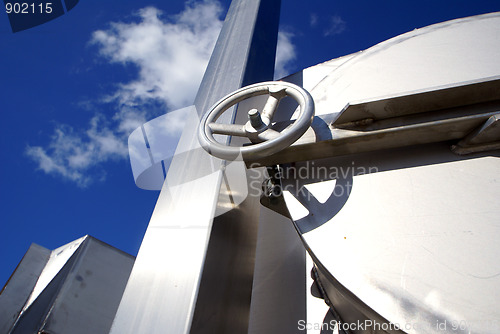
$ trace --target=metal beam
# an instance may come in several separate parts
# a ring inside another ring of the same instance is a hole
[[[111,330],[111,334],[196,333],[241,333],[247,330],[253,271],[258,214],[258,198],[249,197],[235,209],[214,219],[222,184],[224,189],[228,189],[223,171],[225,164],[200,149],[196,135],[200,116],[218,99],[244,85],[263,80],[270,80],[273,76],[280,6],[280,0],[234,0],[230,7],[221,32],[194,103],[196,110],[186,124],[149,225]],[[230,122],[241,116],[234,110],[226,116],[225,121]],[[246,172],[242,163],[241,172],[244,178]],[[220,276],[225,281],[217,281]]]
[[[500,111],[500,100],[498,100],[498,90],[500,86],[500,80],[495,80],[426,92],[349,105],[340,115],[336,114],[316,116],[309,130],[294,144],[280,152],[262,159],[247,162],[247,166],[253,168],[300,161],[313,160],[344,155],[422,144],[463,139]],[[285,122],[273,125],[275,129],[285,128],[290,123]],[[496,131],[487,131],[493,136],[500,142]],[[468,99],[464,99],[462,92],[467,92]]]

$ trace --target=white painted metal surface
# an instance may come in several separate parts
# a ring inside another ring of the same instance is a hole
[[[313,88],[308,89],[316,102],[316,115],[328,114],[343,111],[348,105],[356,102],[378,100],[383,98],[436,89],[493,77],[500,73],[500,64],[498,56],[500,45],[499,22],[500,12],[450,21],[415,30],[388,40],[354,55]]]
[[[500,162],[498,151],[460,157],[451,153],[448,142],[304,162],[283,166],[283,186],[286,203],[305,243],[309,248],[323,273],[321,277],[334,306],[354,333],[390,332],[429,333],[498,333],[500,326],[499,302],[500,288],[499,246],[500,234],[500,189],[498,177]],[[350,116],[346,107],[356,102],[369,101],[460,85],[500,75],[500,13],[495,13],[443,23],[417,30],[382,43],[366,51],[353,55],[314,87],[305,85],[315,100],[317,114],[337,113],[348,122]]]

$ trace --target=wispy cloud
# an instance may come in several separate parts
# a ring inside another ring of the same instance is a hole
[[[340,16],[336,15],[332,16],[331,15],[328,25],[329,26],[325,29],[324,34],[326,36],[330,36],[340,34],[346,29],[346,23]]]
[[[92,176],[87,171],[98,168],[101,163],[113,159],[120,159],[126,157],[127,151],[124,141],[114,132],[104,125],[106,122],[101,115],[96,115],[90,122],[89,129],[82,133],[75,132],[73,128],[66,125],[61,125],[56,128],[49,144],[45,149],[39,146],[29,146],[26,151],[27,155],[38,163],[38,168],[48,174],[55,174],[74,182],[81,187],[85,187],[92,182],[96,175]],[[105,172],[101,169],[98,177],[103,179]]]
[[[48,174],[56,175],[73,182],[84,188],[94,181],[104,179],[105,173],[102,164],[111,160],[127,158],[127,138],[130,133],[142,124],[158,115],[154,110],[174,110],[191,104],[194,98],[223,22],[221,18],[222,10],[220,3],[215,0],[205,0],[201,2],[189,2],[182,12],[174,16],[167,17],[159,10],[153,7],[146,7],[136,13],[134,22],[112,22],[108,29],[95,31],[89,43],[98,47],[98,55],[110,63],[126,66],[132,65],[137,68],[137,76],[131,81],[119,84],[117,90],[102,99],[99,103],[113,106],[115,111],[114,115],[95,115],[84,129],[76,129],[67,125],[59,125],[55,130],[50,142],[46,147],[38,146],[27,146],[26,154],[38,164],[38,168]],[[280,31],[277,58],[277,77],[287,74],[288,67],[295,57],[295,50],[291,40],[293,34]]]
[[[99,103],[114,106],[115,114],[106,116],[102,114],[95,115],[84,128],[74,128],[68,125],[58,125],[47,146],[27,146],[26,154],[37,163],[39,169],[48,174],[56,175],[73,182],[84,188],[94,181],[104,179],[105,173],[102,164],[111,160],[127,158],[127,137],[134,129],[155,116],[154,111],[160,109],[164,110],[180,108],[191,103],[196,92],[222,24],[221,16],[222,8],[217,1],[205,1],[197,3],[191,3],[179,14],[165,20],[161,11],[151,7],[143,8],[136,14],[134,22],[128,23],[119,22],[110,24],[109,29],[94,31],[90,43],[97,46],[99,55],[110,63],[135,66],[138,70],[137,77],[129,82],[119,84],[119,88],[112,94],[101,99]]]
[[[111,97],[123,105],[133,106],[156,99],[162,101],[170,108],[178,108],[191,103],[196,92],[222,24],[220,17],[222,10],[218,2],[207,1],[189,6],[180,14],[175,16],[173,22],[166,22],[162,20],[162,14],[157,8],[149,7],[139,10],[140,23],[112,23],[110,29],[96,31],[93,35],[92,42],[100,47],[100,54],[112,63],[131,64],[138,66],[139,72],[137,79],[121,85],[119,90]]]
[[[315,26],[318,24],[318,15],[315,13],[311,13],[310,16],[310,26],[314,27]]]
[[[275,72],[274,77],[278,79],[290,74],[290,70],[292,66],[293,62],[296,58],[296,53],[295,46],[292,42],[293,34],[282,29],[278,34],[278,38],[275,67]]]

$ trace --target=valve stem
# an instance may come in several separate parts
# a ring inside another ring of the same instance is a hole
[[[256,129],[260,128],[263,124],[263,122],[260,114],[258,110],[256,109],[252,109],[248,111],[248,117],[253,128]]]

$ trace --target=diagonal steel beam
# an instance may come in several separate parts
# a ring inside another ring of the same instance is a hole
[[[280,0],[233,0],[204,77],[195,100],[194,106],[180,140],[140,249],[111,330],[112,334],[194,333],[210,332],[225,333],[246,332],[253,274],[253,258],[255,250],[256,229],[259,211],[258,198],[250,196],[235,209],[214,219],[221,187],[226,178],[222,170],[226,167],[224,162],[210,156],[200,148],[196,135],[199,118],[218,99],[242,86],[259,81],[271,80],[273,75],[279,17]],[[225,116],[227,123],[241,116],[235,110]],[[235,318],[223,312],[234,309],[241,309]],[[199,301],[200,283],[203,297]],[[195,322],[202,325],[193,325],[193,318],[200,319]],[[220,273],[221,268],[226,268],[227,273]],[[224,283],[216,280],[221,277],[225,278]],[[241,165],[241,171],[245,177],[245,169]]]

